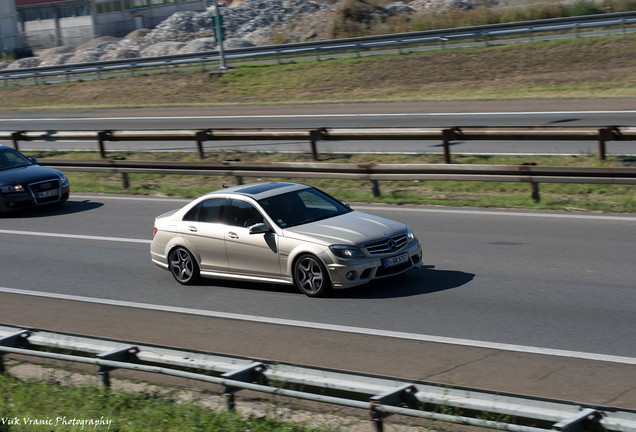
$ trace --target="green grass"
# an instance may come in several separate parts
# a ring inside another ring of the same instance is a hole
[[[554,210],[636,213],[636,186],[603,184],[540,184],[541,201],[536,202],[532,199],[530,185],[525,183],[450,181],[379,181],[381,195],[374,198],[371,183],[366,181],[300,178],[287,179],[302,182],[321,188],[344,202],[375,202],[391,204],[404,204]],[[224,186],[238,183],[235,177],[128,174],[130,188],[123,189],[122,174],[67,172],[73,192],[132,194],[183,197],[194,198]],[[540,166],[622,167],[633,165],[633,159],[613,156],[603,163],[595,155],[567,156],[471,156],[453,155],[453,164],[517,165],[527,163],[535,163]],[[388,163],[392,164],[409,163],[443,163],[441,155],[402,155],[320,154],[320,161],[332,163]],[[245,162],[311,162],[310,154],[249,153],[226,152],[222,153],[206,153],[206,162],[217,162],[225,160],[239,160]],[[124,157],[128,160],[187,161],[198,161],[195,153],[112,153],[108,157]],[[25,152],[29,157],[71,159],[100,159],[97,153],[73,153]],[[283,179],[245,177],[244,181],[248,183]]]
[[[302,424],[284,421],[274,412],[267,416],[242,416],[237,413],[217,412],[205,407],[196,400],[187,401],[179,399],[176,392],[157,391],[153,392],[140,392],[114,391],[86,385],[73,386],[53,381],[46,382],[19,379],[6,375],[0,375],[0,419],[18,419],[22,425],[0,424],[0,432],[28,431],[39,432],[63,431],[68,432],[80,431],[145,432],[151,431],[180,432],[200,431],[213,432],[333,432],[333,427],[312,427]],[[61,424],[65,417],[67,422],[73,420],[87,422],[83,424]],[[50,423],[37,425],[29,423],[29,419],[35,421]],[[90,420],[106,422],[89,424]]]

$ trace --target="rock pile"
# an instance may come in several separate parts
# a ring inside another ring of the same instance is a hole
[[[152,30],[138,30],[119,40],[109,37],[99,38],[75,49],[71,47],[59,47],[46,50],[37,57],[26,58],[10,63],[0,62],[0,69],[10,69],[133,58],[217,50],[212,22],[216,12],[213,6],[202,12],[176,12]],[[273,44],[275,32],[291,35],[297,40],[304,40],[321,37],[319,27],[325,27],[329,18],[336,8],[328,3],[308,0],[245,0],[233,8],[220,7],[219,12],[223,17],[226,34],[224,46],[229,49],[234,48]],[[413,0],[408,3],[400,1],[387,5],[382,15],[411,14],[417,12],[456,8],[470,9],[478,5],[472,0]]]

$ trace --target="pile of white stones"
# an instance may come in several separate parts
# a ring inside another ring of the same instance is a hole
[[[111,37],[101,43],[98,39],[88,47],[77,49],[73,47],[58,47],[43,51],[39,56],[21,59],[10,63],[0,61],[0,69],[14,69],[121,59],[209,51],[218,49],[212,27],[213,17],[217,13],[213,6],[202,12],[176,12],[151,31],[140,37],[132,37],[114,41]],[[246,0],[233,8],[220,7],[218,13],[222,14],[227,38],[223,47],[229,49],[271,43],[271,37],[262,36],[275,28],[288,28],[301,19],[311,19],[312,15],[333,7],[326,3],[304,0]],[[413,13],[425,10],[436,10],[456,7],[471,8],[477,4],[472,0],[414,0],[409,3],[397,2],[386,6],[388,14]]]

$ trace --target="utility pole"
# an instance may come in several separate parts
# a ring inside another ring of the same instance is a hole
[[[221,62],[219,69],[222,70],[227,70],[228,68],[226,67],[225,60],[223,45],[223,37],[221,28],[220,15],[217,0],[213,0],[213,4],[215,8],[215,14],[216,18],[215,23],[215,34],[217,43],[219,47],[220,62]]]

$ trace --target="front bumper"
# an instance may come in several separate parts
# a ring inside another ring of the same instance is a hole
[[[418,268],[422,266],[422,249],[419,241],[415,239],[404,249],[392,255],[373,257],[369,257],[352,260],[348,262],[341,260],[337,263],[328,264],[327,267],[334,289],[340,289],[349,288],[355,286],[365,284],[373,280],[397,275],[414,268]],[[401,264],[390,267],[383,266],[383,259],[404,254],[408,253],[408,260]],[[350,275],[349,279],[346,275]]]
[[[14,193],[0,194],[0,212],[6,212],[13,211],[35,207],[43,206],[65,202],[69,197],[70,191],[70,187],[68,184],[57,189],[59,193],[50,199],[44,199],[38,200],[31,191],[18,193]]]

